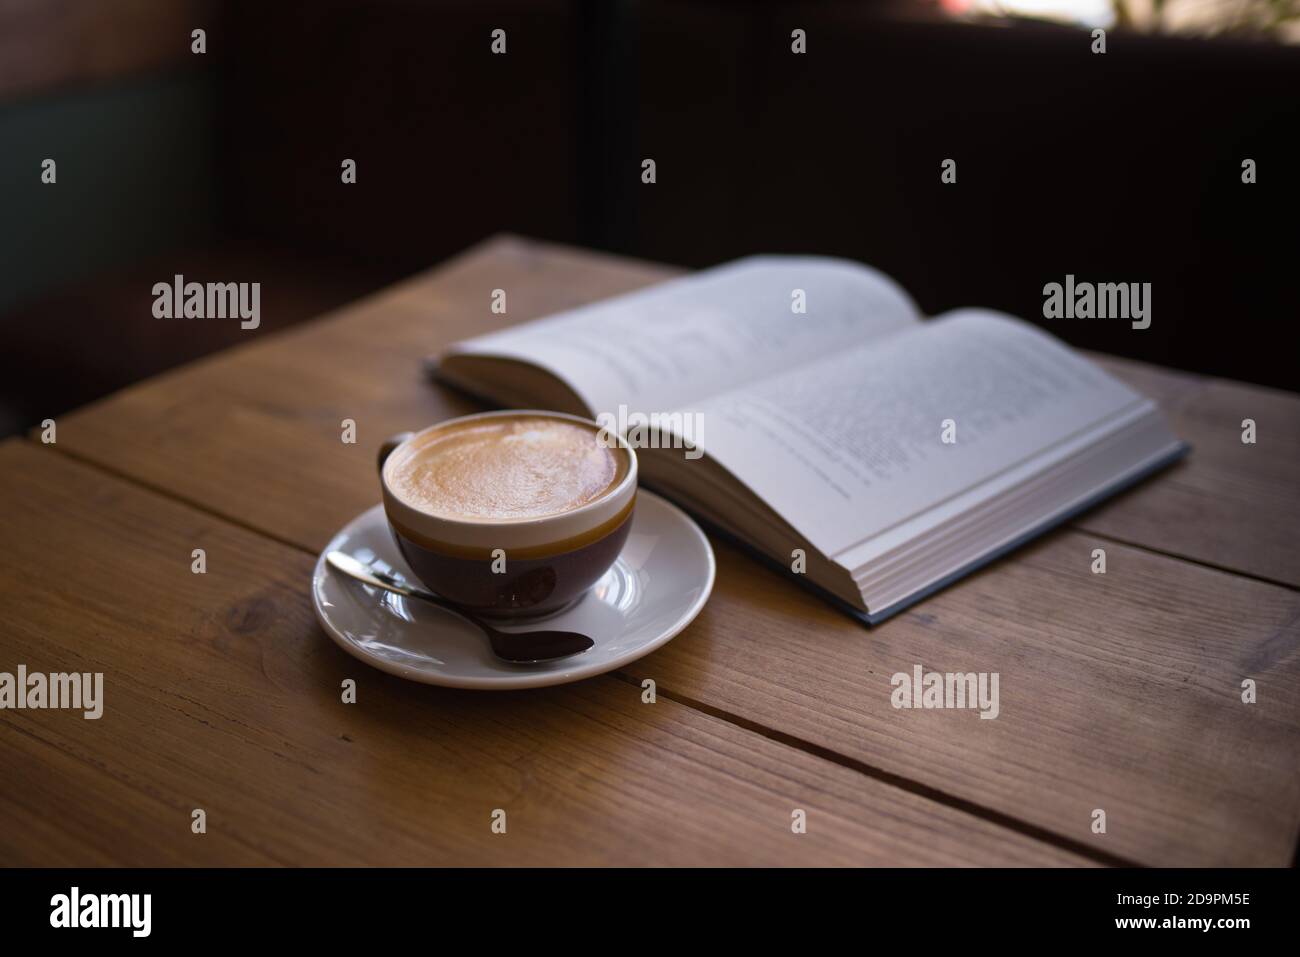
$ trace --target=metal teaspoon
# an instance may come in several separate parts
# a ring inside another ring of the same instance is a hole
[[[375,587],[429,602],[456,614],[480,628],[487,637],[493,652],[500,659],[515,664],[530,664],[543,663],[585,652],[595,645],[591,638],[575,632],[550,630],[525,632],[503,632],[438,595],[413,585],[402,579],[378,570],[341,551],[333,550],[326,554],[327,562],[342,573]]]

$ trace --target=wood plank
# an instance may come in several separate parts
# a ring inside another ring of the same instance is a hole
[[[679,274],[682,270],[506,236],[486,242],[448,263],[344,309],[308,327],[273,336],[251,336],[247,345],[125,391],[68,418],[60,437],[66,447],[150,484],[186,495],[301,543],[321,546],[336,527],[375,498],[371,453],[385,435],[477,409],[467,400],[429,386],[419,369],[419,358],[460,338],[596,300]],[[1300,396],[1241,384],[1202,378],[1113,357],[1095,356],[1114,373],[1165,405],[1175,431],[1195,447],[1188,461],[1080,518],[1075,526],[1133,544],[1300,587],[1300,462]],[[295,508],[302,488],[324,484],[320,513]],[[1240,444],[1240,421],[1247,416],[1260,422],[1260,441],[1252,447]],[[361,433],[357,446],[341,446],[339,421],[354,418]],[[494,287],[508,290],[509,315],[493,315],[488,308]],[[263,474],[257,496],[246,496],[241,476],[254,468]],[[185,325],[160,326],[160,335],[185,336]],[[249,441],[254,434],[275,444]],[[287,460],[280,447],[295,450]]]
[[[0,643],[0,670],[104,672],[104,711],[97,721],[67,710],[0,710],[0,761],[10,785],[0,797],[0,863],[37,865],[320,864],[1081,864],[1077,856],[667,700],[642,705],[639,687],[609,676],[566,688],[481,695],[416,685],[367,668],[339,651],[322,633],[311,612],[307,585],[314,558],[29,443],[0,444],[0,489],[10,506],[0,539],[0,593],[6,612]],[[808,833],[791,834],[791,809],[808,811]],[[206,548],[208,574],[192,574],[190,552]],[[507,834],[490,833],[492,809],[507,810]],[[207,812],[207,834],[191,834],[191,809]],[[340,702],[341,681],[357,680],[357,704]]]
[[[668,692],[804,741],[1141,863],[1160,866],[1284,866],[1291,861],[1300,827],[1300,599],[1295,592],[1107,542],[1107,574],[1090,573],[1093,538],[1069,531],[1058,533],[996,564],[869,632],[730,547],[720,547],[718,577],[711,600],[690,634],[625,670],[637,681],[649,676]],[[926,671],[999,673],[1000,714],[992,721],[968,711],[894,709],[891,678],[919,665]],[[1259,686],[1258,704],[1241,703],[1242,681],[1250,677]],[[1105,809],[1109,828],[1105,836],[1091,834],[1092,811]]]
[[[1285,691],[1296,675],[1297,594],[1076,533],[1061,535],[1014,556],[870,635],[756,565],[725,551],[718,589],[702,619],[650,663],[667,689],[1070,838],[1091,841],[1088,813],[1104,799],[1119,809],[1121,821],[1098,847],[1144,863],[1285,863],[1296,837],[1296,700]],[[664,269],[506,238],[487,244],[436,270],[311,326],[247,346],[122,394],[60,423],[59,446],[309,549],[319,549],[336,528],[376,499],[372,451],[383,435],[472,409],[467,401],[428,386],[417,370],[419,356],[498,321],[519,321],[660,278]],[[994,722],[941,713],[895,712],[888,706],[888,676],[917,664],[939,671],[999,671],[1017,705]],[[1133,371],[1167,402],[1195,400],[1201,383],[1145,367]],[[1197,538],[1161,526],[1162,497],[1153,494],[1146,546],[1170,551]],[[1245,676],[1269,685],[1270,699],[1253,710],[1231,704]],[[487,307],[491,288],[507,288],[511,315],[494,321]],[[1107,577],[1088,573],[1091,549],[1101,543],[1112,556]],[[339,443],[339,419],[355,417],[362,437],[355,447]],[[1249,542],[1265,520],[1286,522],[1266,509],[1234,532]],[[1230,461],[1223,467],[1241,476],[1249,461]],[[1196,475],[1197,457],[1181,468]]]
[[[1175,432],[1193,445],[1191,456],[1154,481],[1143,484],[1079,518],[1075,527],[1295,587],[1300,587],[1300,436],[1300,395],[1219,379],[1169,372],[1127,360],[1107,357],[1101,363],[1121,379],[1160,401]],[[1242,443],[1242,421],[1256,420],[1256,443]]]

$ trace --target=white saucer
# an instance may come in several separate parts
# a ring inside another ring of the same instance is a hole
[[[533,627],[576,631],[590,636],[596,644],[587,652],[547,664],[527,666],[509,664],[494,657],[484,636],[477,628],[455,615],[428,603],[373,588],[343,575],[326,564],[324,554],[336,548],[416,581],[394,543],[381,504],[361,514],[335,536],[318,559],[313,575],[312,590],[315,612],[326,633],[346,652],[383,671],[423,683],[453,687],[501,690],[563,684],[606,672],[644,656],[673,638],[695,618],[711,594],[716,562],[706,536],[689,516],[662,498],[643,489],[638,494],[630,535],[613,567],[574,605],[544,620],[544,625],[503,625],[501,630],[528,630]]]

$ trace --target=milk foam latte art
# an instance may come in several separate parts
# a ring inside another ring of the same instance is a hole
[[[635,450],[624,446],[610,448],[600,440],[600,425],[575,416],[541,411],[502,411],[469,416],[436,425],[397,442],[380,465],[384,507],[398,545],[412,570],[428,588],[482,615],[506,617],[548,614],[578,599],[614,562],[626,539],[635,502],[637,467]]]
[[[548,417],[520,415],[470,421],[436,430],[407,455],[389,479],[396,495],[419,511],[468,520],[504,520],[537,518],[563,513],[590,503],[610,490],[626,471],[626,457],[600,443],[596,432],[584,424]]]

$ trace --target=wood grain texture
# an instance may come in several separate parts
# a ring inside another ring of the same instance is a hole
[[[335,528],[375,499],[370,455],[385,435],[479,408],[465,398],[428,386],[419,359],[461,338],[599,299],[680,274],[682,270],[506,236],[485,242],[445,264],[333,314],[327,320],[280,335],[251,337],[249,344],[126,391],[68,418],[60,440],[79,454],[302,544],[322,546]],[[1079,518],[1075,526],[1146,548],[1300,587],[1300,406],[1300,396],[1189,375],[1112,357],[1093,356],[1115,374],[1163,404],[1176,433],[1193,445],[1193,455],[1173,469]],[[1240,421],[1247,416],[1260,422],[1260,441],[1252,447],[1240,444]],[[339,422],[347,416],[358,421],[360,439],[355,446],[341,446]],[[493,288],[508,289],[509,315],[493,315],[488,307]],[[299,508],[303,487],[320,488],[319,511]],[[262,475],[255,495],[249,496],[245,475],[255,469]],[[160,335],[186,336],[183,323],[160,328]]]
[[[0,595],[7,613],[0,635],[0,670],[104,672],[104,714],[96,721],[65,710],[0,710],[0,760],[7,784],[0,796],[0,863],[36,865],[495,864],[1081,864],[1082,858],[667,700],[642,705],[640,687],[610,677],[538,692],[481,694],[426,687],[381,674],[349,658],[327,639],[313,617],[307,590],[314,558],[26,442],[0,444],[0,488],[11,507],[0,538]],[[493,836],[488,825],[494,808],[506,809],[508,833]],[[791,809],[807,810],[808,833],[791,834]],[[206,548],[208,574],[192,574],[190,552]],[[207,834],[190,832],[193,808],[207,811]],[[357,704],[341,703],[341,681],[357,681]]]
[[[1291,591],[1118,544],[1113,539],[1286,582],[1295,562],[1294,516],[1295,458],[1277,447],[1298,407],[1294,397],[1111,361],[1111,369],[1167,404],[1177,430],[1199,449],[1186,464],[1080,520],[1079,527],[1016,554],[870,633],[744,557],[722,548],[718,587],[702,617],[678,639],[629,674],[654,676],[668,692],[891,774],[1126,859],[1153,864],[1280,864],[1291,860],[1300,819],[1297,676],[1300,596]],[[310,326],[261,340],[134,388],[59,423],[60,448],[298,546],[314,550],[378,496],[372,454],[383,436],[476,408],[469,401],[428,385],[418,368],[421,356],[466,335],[607,296],[672,274],[663,268],[504,237]],[[1003,714],[991,722],[968,713],[896,711],[889,706],[890,675],[917,665],[936,671],[996,671],[1002,675]],[[1217,438],[1223,416],[1210,410],[1224,392],[1257,397],[1273,446],[1246,446],[1242,456]],[[1266,689],[1255,707],[1240,704],[1240,682],[1249,676]],[[510,316],[493,318],[488,307],[492,288],[508,289]],[[1100,544],[1109,550],[1109,574],[1090,575],[1091,550]],[[1111,819],[1105,838],[1090,834],[1091,810],[1101,807]],[[354,447],[338,441],[343,417],[357,420],[360,438]]]
[[[1218,379],[1168,372],[1134,362],[1106,357],[1101,361],[1110,371],[1160,402],[1175,432],[1193,445],[1190,456],[1153,482],[1142,484],[1081,517],[1075,524],[1083,529],[1294,587],[1300,586],[1300,397],[1290,393]],[[1244,419],[1256,421],[1256,443],[1242,442]]]
[[[1016,553],[869,632],[730,547],[718,548],[718,577],[711,600],[688,634],[625,670],[633,679],[653,678],[664,691],[792,737],[1134,861],[1151,865],[1287,865],[1295,851],[1300,815],[1300,594],[1123,546],[1107,544],[1108,572],[1091,574],[1092,538],[1064,531]],[[1000,714],[985,721],[972,711],[902,710],[891,706],[892,675],[911,674],[917,664],[926,671],[999,673]],[[1250,677],[1259,685],[1259,703],[1242,704],[1240,683]],[[1092,811],[1107,812],[1106,835],[1091,834]]]

